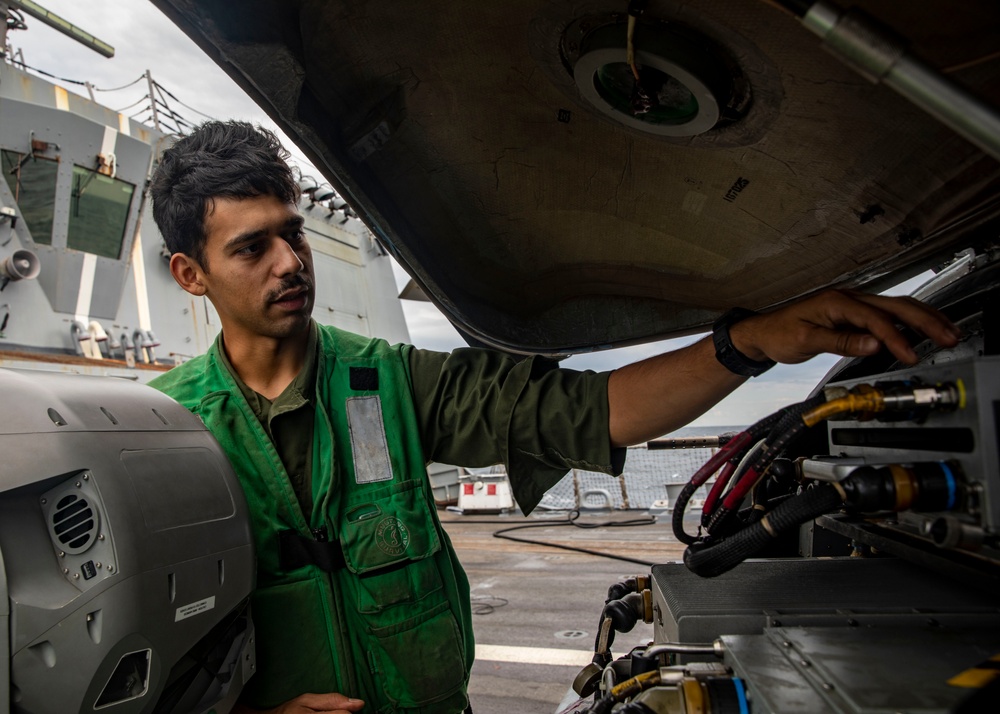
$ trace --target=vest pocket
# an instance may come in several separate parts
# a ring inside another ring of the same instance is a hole
[[[443,583],[433,556],[442,547],[435,526],[428,512],[422,485],[419,481],[408,481],[372,490],[355,497],[346,505],[341,519],[340,538],[347,569],[354,574],[357,587],[357,609],[364,614],[374,614],[396,605],[415,602],[442,589]]]
[[[448,603],[444,602],[419,615],[386,627],[370,628],[374,646],[373,655],[378,668],[377,678],[384,680],[383,691],[394,704],[403,708],[417,708],[448,699],[463,691],[466,679],[464,646],[457,622]]]

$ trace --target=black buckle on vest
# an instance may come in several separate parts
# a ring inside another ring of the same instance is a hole
[[[339,541],[327,541],[325,528],[314,531],[315,539],[305,537],[292,530],[279,531],[279,559],[282,570],[286,572],[308,565],[314,565],[326,572],[332,572],[346,567],[346,562]]]

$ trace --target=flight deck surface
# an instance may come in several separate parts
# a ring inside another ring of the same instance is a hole
[[[672,536],[669,518],[662,517],[654,525],[587,529],[564,525],[567,514],[479,516],[440,512],[441,520],[468,575],[472,594],[477,655],[470,682],[470,697],[474,714],[505,714],[512,711],[554,713],[578,672],[592,658],[597,626],[609,586],[629,576],[649,573],[649,566],[532,544],[517,543],[492,536],[495,531],[525,524],[551,524],[547,526],[512,532],[513,536],[595,550],[656,563],[680,560],[684,548]],[[612,650],[617,656],[652,639],[652,626],[639,623],[632,632],[617,636]],[[642,511],[586,514],[577,521],[581,524],[629,521],[646,517]]]

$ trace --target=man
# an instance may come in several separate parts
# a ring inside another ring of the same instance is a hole
[[[297,188],[275,136],[246,124],[212,122],[167,150],[152,182],[154,216],[171,252],[170,271],[183,290],[212,300],[223,328],[209,352],[163,375],[152,383],[200,416],[225,449],[243,485],[251,509],[258,561],[258,586],[252,602],[257,632],[258,672],[245,689],[245,704],[281,712],[353,712],[362,708],[383,714],[457,714],[467,708],[466,686],[474,648],[467,580],[439,523],[424,475],[428,460],[476,466],[505,462],[520,506],[527,511],[571,467],[620,474],[625,446],[664,434],[689,422],[746,380],[738,374],[764,367],[772,360],[794,363],[827,351],[845,355],[870,355],[884,345],[906,363],[917,358],[893,325],[904,322],[943,345],[954,345],[959,332],[945,317],[913,300],[833,292],[763,315],[751,316],[728,326],[728,368],[719,361],[711,339],[603,375],[564,370],[543,359],[516,360],[490,351],[463,349],[449,355],[390,345],[318,325],[310,317],[314,299],[312,259],[296,206]]]

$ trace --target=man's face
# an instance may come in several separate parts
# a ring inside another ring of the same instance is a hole
[[[303,220],[295,206],[270,195],[246,198],[216,198],[206,207],[204,264],[200,277],[207,295],[220,315],[227,338],[244,339],[263,337],[282,339],[299,334],[308,324],[314,302],[314,276],[311,250],[302,231]]]

